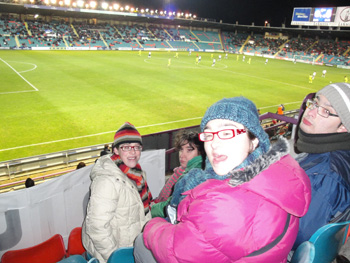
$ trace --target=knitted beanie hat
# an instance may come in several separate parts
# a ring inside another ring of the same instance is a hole
[[[260,124],[258,112],[256,107],[253,102],[242,96],[239,97],[225,98],[217,102],[208,108],[201,122],[201,131],[203,131],[205,127],[208,122],[214,119],[225,119],[233,121],[239,123],[243,125],[258,138],[259,142],[259,147],[264,153],[268,151],[270,144],[269,138],[267,134],[263,129]]]
[[[140,143],[142,146],[142,139],[140,134],[135,127],[131,123],[127,122],[125,122],[116,132],[114,136],[114,138],[113,147],[117,147],[121,144],[126,143]]]
[[[326,86],[322,89],[316,93],[316,96],[320,95],[324,95],[330,103],[335,110],[337,115],[339,115],[340,118],[347,131],[350,132],[350,84],[346,83],[335,83]]]

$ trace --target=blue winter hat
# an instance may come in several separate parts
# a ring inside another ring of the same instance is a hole
[[[208,108],[201,122],[201,131],[203,131],[205,127],[208,122],[214,119],[225,119],[233,121],[242,124],[251,132],[252,132],[259,141],[259,147],[264,153],[268,151],[270,144],[269,138],[267,134],[263,129],[260,124],[258,112],[256,107],[253,102],[242,96],[239,97],[225,98],[217,102]]]

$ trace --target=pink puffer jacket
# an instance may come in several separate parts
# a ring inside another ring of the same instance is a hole
[[[274,146],[269,152],[262,156],[252,165],[247,167],[242,173],[254,173],[254,177],[249,181],[233,188],[229,183],[229,179],[223,181],[217,180],[210,180],[185,193],[187,197],[181,202],[178,208],[178,219],[179,223],[174,225],[161,218],[154,218],[146,225],[143,236],[146,247],[150,249],[158,262],[171,263],[180,262],[207,263],[236,262],[285,262],[288,254],[295,240],[299,224],[299,218],[307,212],[311,197],[310,181],[305,173],[291,156],[286,154],[288,150],[288,145]]]

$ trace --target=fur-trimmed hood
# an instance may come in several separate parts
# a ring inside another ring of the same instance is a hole
[[[254,160],[252,164],[247,166],[243,169],[239,170],[235,170],[231,172],[229,178],[231,178],[229,183],[233,186],[236,186],[249,181],[257,175],[266,169],[271,165],[289,153],[289,144],[285,138],[280,138],[277,142],[272,145],[267,153],[260,156],[255,160]]]
[[[272,146],[268,152],[257,159],[250,165],[241,170],[233,171],[231,174],[231,178],[228,183],[233,186],[238,186],[265,197],[266,199],[282,208],[291,214],[300,217],[306,213],[311,199],[310,181],[305,172],[293,158],[288,154],[289,150],[289,145],[286,139],[282,138],[272,145]],[[305,195],[301,195],[298,193],[306,193]]]

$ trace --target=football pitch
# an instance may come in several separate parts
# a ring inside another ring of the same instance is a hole
[[[0,50],[0,130],[1,134],[0,147],[0,161],[9,160],[87,146],[112,142],[115,131],[127,120],[136,126],[142,135],[183,127],[198,125],[207,107],[222,98],[242,95],[254,101],[261,112],[276,112],[278,104],[284,103],[286,110],[297,109],[305,96],[332,82],[342,82],[349,72],[344,69],[283,61],[272,59],[265,66],[265,58],[251,57],[251,64],[247,64],[249,55],[242,62],[242,55],[230,54],[227,59],[218,60],[218,53],[212,53],[217,63],[212,67],[211,53],[198,53],[202,58],[198,66],[195,62],[196,53],[179,52],[179,58],[174,58],[175,52],[152,52],[152,57],[148,59],[148,52],[143,51],[140,57],[138,51],[24,51]],[[308,76],[316,70],[316,79],[310,85]],[[328,71],[325,78],[320,77],[324,68]],[[172,62],[168,68],[169,58]]]

